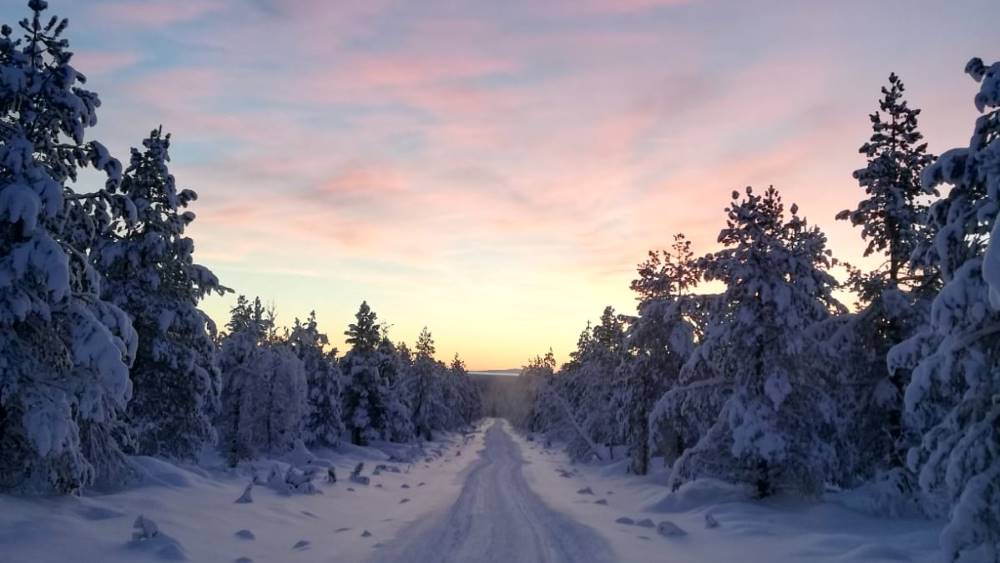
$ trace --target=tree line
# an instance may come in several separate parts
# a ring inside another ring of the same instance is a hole
[[[85,89],[86,77],[72,66],[65,19],[44,17],[45,0],[29,1],[30,16],[18,22],[19,33],[7,25],[0,26],[0,491],[47,494],[75,492],[85,487],[117,488],[132,476],[129,453],[193,461],[205,447],[217,446],[231,464],[265,455],[278,455],[301,443],[311,447],[334,447],[346,440],[363,445],[375,440],[407,441],[432,438],[435,431],[463,427],[479,417],[479,396],[458,356],[449,367],[436,359],[433,336],[424,328],[412,353],[404,343],[394,344],[368,304],[364,302],[346,333],[350,350],[340,358],[317,325],[315,313],[283,330],[275,326],[274,313],[257,299],[238,298],[223,332],[197,306],[205,296],[230,292],[209,269],[194,262],[194,243],[184,232],[196,217],[187,207],[198,198],[194,190],[178,188],[168,166],[171,138],[158,127],[132,152],[125,168],[99,141],[85,140],[85,132],[97,123],[98,94]],[[83,167],[103,173],[104,185],[89,193],[73,190]]]
[[[965,70],[981,87],[974,100],[979,115],[969,145],[931,156],[917,125],[920,110],[908,106],[901,78],[891,73],[871,120],[872,137],[859,148],[867,164],[852,174],[864,193],[857,206],[836,215],[859,229],[866,255],[880,260],[868,270],[835,260],[822,231],[802,218],[796,205],[786,207],[775,187],[733,191],[714,252],[697,257],[682,233],[667,250],[650,252],[631,284],[639,303],[636,314],[618,314],[610,307],[581,333],[576,349],[559,371],[551,354],[533,359],[523,371],[521,387],[534,403],[514,418],[519,426],[563,443],[572,458],[582,460],[628,454],[632,472],[646,474],[652,457],[664,460],[674,489],[696,478],[709,477],[748,485],[760,498],[780,492],[816,497],[829,487],[867,487],[885,510],[949,517],[941,542],[950,560],[970,554],[1000,557],[1000,306],[1000,251],[990,246],[1000,202],[1000,65],[971,60]],[[852,310],[837,301],[837,290],[851,292],[858,301]],[[725,288],[717,294],[703,292],[707,281]]]

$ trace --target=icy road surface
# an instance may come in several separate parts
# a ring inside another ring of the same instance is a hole
[[[504,563],[519,561],[546,562],[611,562],[614,558],[608,544],[591,529],[548,507],[529,487],[522,473],[524,462],[519,447],[498,421],[487,431],[484,450],[469,472],[458,500],[442,514],[432,516],[401,531],[397,538],[381,546],[373,558],[376,562],[423,563],[478,561]]]

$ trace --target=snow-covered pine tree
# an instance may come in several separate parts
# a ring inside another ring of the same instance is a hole
[[[231,319],[227,325],[228,333],[223,337],[219,354],[219,363],[222,374],[221,407],[217,423],[220,450],[234,467],[239,461],[253,458],[256,454],[253,440],[246,431],[247,420],[255,414],[251,411],[254,407],[251,391],[261,360],[261,344],[273,331],[273,321],[258,298],[251,302],[241,294],[231,310]]]
[[[868,160],[866,167],[855,171],[853,176],[865,190],[867,197],[859,202],[856,209],[841,211],[836,219],[849,220],[853,225],[862,227],[861,237],[868,243],[864,255],[881,254],[887,260],[875,273],[886,287],[915,287],[925,284],[933,284],[933,276],[916,268],[910,258],[918,243],[927,237],[927,232],[923,225],[927,207],[925,201],[927,194],[921,186],[920,176],[925,167],[934,161],[918,128],[920,109],[910,108],[903,98],[904,84],[893,72],[889,77],[889,85],[882,88],[883,97],[879,102],[880,110],[870,114],[873,132],[871,138],[858,149]]]
[[[73,193],[67,182],[77,179],[77,168],[90,165],[107,174],[107,187],[120,182],[121,166],[99,142],[84,142],[84,131],[96,123],[97,95],[83,87],[86,78],[70,65],[72,54],[63,35],[68,21],[54,17],[44,22],[45,1],[30,0],[31,16],[19,22],[24,37],[16,38],[10,25],[0,26],[0,490],[34,493],[69,492],[95,482],[115,486],[129,470],[121,449],[121,415],[132,392],[127,369],[135,351],[136,336],[125,313],[101,299],[99,278],[84,254],[106,227],[111,213],[129,208],[126,199],[112,196],[104,189],[88,194]]]
[[[575,380],[578,400],[574,402],[575,411],[584,417],[581,425],[587,430],[593,443],[607,445],[609,457],[613,456],[613,446],[622,443],[623,435],[617,420],[617,412],[615,400],[615,390],[618,369],[626,355],[625,338],[627,326],[626,318],[618,314],[609,306],[603,310],[599,323],[592,328],[591,346],[576,352],[576,356],[570,355],[578,366],[576,370],[561,370]]]
[[[551,349],[543,356],[537,355],[528,361],[527,365],[523,366],[516,380],[517,392],[512,395],[519,399],[505,406],[510,414],[511,423],[516,427],[533,432],[551,432],[556,413],[551,407],[557,407],[549,390],[553,390],[556,382],[552,380],[557,363]],[[588,324],[586,334],[590,333]]]
[[[481,399],[477,388],[470,378],[464,361],[456,353],[449,367],[448,378],[455,390],[457,407],[451,407],[456,413],[456,421],[463,426],[469,424],[481,417]]]
[[[157,128],[143,142],[143,150],[133,149],[130,163],[120,184],[112,190],[127,197],[134,205],[134,217],[117,219],[110,234],[99,242],[90,256],[104,278],[103,296],[128,313],[139,336],[137,354],[130,371],[134,394],[127,410],[128,420],[136,439],[136,451],[140,454],[192,459],[201,447],[216,441],[212,418],[217,412],[221,382],[214,341],[215,325],[196,305],[205,295],[227,292],[210,270],[193,262],[194,242],[183,234],[195,215],[183,209],[198,197],[189,189],[178,190],[168,168],[170,137]]]
[[[379,369],[386,386],[386,427],[384,431],[385,439],[395,442],[410,442],[414,437],[414,431],[407,374],[412,368],[412,357],[404,342],[396,347],[384,332],[378,348]]]
[[[910,262],[910,258],[917,245],[929,235],[924,224],[927,194],[920,185],[920,174],[934,158],[927,151],[918,128],[919,109],[910,108],[903,98],[904,84],[895,74],[890,74],[888,86],[883,87],[878,111],[870,114],[873,135],[858,151],[867,157],[867,166],[853,173],[867,195],[854,209],[841,211],[836,217],[861,227],[861,236],[867,243],[864,256],[879,255],[885,261],[870,273],[851,268],[848,284],[859,298],[861,311],[831,319],[823,329],[826,342],[816,350],[830,361],[825,362],[839,382],[838,400],[844,417],[838,426],[842,438],[840,448],[845,464],[837,480],[846,485],[854,484],[884,470],[896,471],[904,466],[904,452],[908,445],[902,422],[902,395],[908,381],[908,372],[900,368],[891,374],[884,363],[889,349],[911,335],[924,318],[929,307],[929,296],[939,285],[934,268]]]
[[[932,303],[929,323],[915,336],[891,349],[889,369],[912,369],[912,377],[904,395],[907,420],[923,437],[920,444],[909,451],[908,463],[917,473],[922,490],[949,509],[949,522],[942,532],[941,545],[950,561],[995,561],[1000,559],[1000,317],[997,296],[1000,268],[994,243],[1000,232],[997,219],[1000,208],[1000,62],[988,66],[975,57],[965,69],[981,85],[974,104],[982,114],[976,121],[969,146],[949,150],[925,171],[922,179],[927,190],[943,184],[952,185],[947,195],[932,205],[928,215],[934,239],[918,247],[915,258],[938,269],[945,285]]]
[[[812,324],[844,309],[831,295],[837,283],[827,271],[832,261],[821,230],[808,227],[792,204],[788,220],[779,194],[772,186],[759,195],[747,188],[744,196],[734,190],[726,225],[718,239],[726,248],[704,258],[704,278],[727,284],[722,299],[725,308],[713,317],[697,349],[682,370],[681,385],[672,389],[661,400],[685,401],[690,395],[709,394],[722,408],[695,446],[685,451],[673,467],[671,479],[674,488],[688,480],[704,476],[751,484],[761,497],[786,488],[811,495],[820,491],[836,455],[829,438],[835,407],[824,381],[817,375],[805,353],[809,343],[805,332]]]
[[[303,427],[306,416],[309,410],[307,378],[303,362],[299,359],[292,347],[285,341],[275,339],[266,343],[255,387],[254,403],[260,407],[254,410],[263,416],[253,418],[258,424],[251,434],[257,441],[259,451],[280,454],[291,450],[304,436]]]
[[[617,419],[618,411],[615,395],[617,371],[625,356],[625,319],[616,313],[612,307],[605,307],[598,325],[588,325],[579,338],[576,350],[570,354],[570,359],[555,377],[542,377],[536,393],[537,397],[533,420],[535,428],[546,433],[548,437],[565,442],[567,453],[574,459],[604,458],[612,456],[614,446],[621,443],[623,434]],[[543,371],[548,362],[540,358],[524,371]]]
[[[304,422],[305,443],[311,446],[336,447],[345,431],[343,423],[341,408],[341,384],[339,368],[337,364],[336,349],[324,350],[329,343],[327,335],[319,332],[315,312],[311,312],[304,324],[297,317],[288,337],[288,344],[302,362],[306,375],[308,398],[308,408]]]
[[[356,314],[356,322],[349,325],[346,342],[352,347],[340,362],[341,372],[345,382],[342,407],[345,426],[354,444],[365,445],[371,440],[378,439],[384,436],[388,422],[387,401],[390,389],[380,371],[380,356],[378,349],[382,336],[376,313],[372,311],[367,302],[363,302]]]
[[[665,416],[651,417],[657,402],[667,388],[675,384],[681,368],[690,355],[694,345],[694,328],[684,313],[688,304],[687,293],[700,281],[700,273],[695,263],[689,241],[681,234],[677,234],[670,250],[659,253],[649,252],[650,259],[638,267],[639,278],[633,281],[630,287],[639,294],[639,315],[630,320],[625,338],[625,357],[619,368],[619,376],[614,389],[618,406],[618,418],[632,459],[631,470],[640,476],[647,473],[650,454],[650,428],[654,427],[658,435],[670,431],[676,422]]]
[[[302,423],[308,408],[306,375],[303,363],[296,355],[292,347],[278,338],[274,328],[273,313],[263,306],[258,298],[252,302],[239,295],[228,326],[230,332],[223,340],[219,361],[223,376],[222,407],[218,423],[220,448],[231,464],[267,453],[282,453],[291,448],[302,435]]]
[[[413,365],[410,375],[411,395],[413,399],[413,423],[417,435],[429,441],[433,439],[433,430],[443,428],[442,419],[445,414],[444,399],[438,376],[438,366],[434,356],[436,350],[432,336],[428,329],[424,326],[417,340]]]

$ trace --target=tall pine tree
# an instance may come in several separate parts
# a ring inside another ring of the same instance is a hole
[[[347,342],[351,347],[341,362],[341,371],[345,381],[345,387],[343,391],[343,414],[345,426],[353,444],[364,445],[371,441],[385,436],[388,423],[388,401],[390,388],[380,370],[380,355],[378,349],[382,336],[376,313],[372,311],[367,302],[363,302],[356,314],[356,322],[351,324],[346,332]]]
[[[853,210],[844,210],[836,216],[861,228],[861,237],[867,243],[864,256],[879,256],[884,261],[871,272],[850,268],[848,284],[859,298],[861,310],[854,314],[840,316],[826,324],[826,345],[818,350],[829,360],[826,364],[841,383],[838,399],[845,415],[839,426],[844,463],[839,481],[850,486],[886,469],[894,472],[903,467],[908,441],[902,419],[902,394],[908,382],[908,372],[902,368],[890,373],[886,366],[886,357],[890,348],[910,336],[924,319],[929,306],[928,297],[939,284],[933,268],[912,262],[911,257],[917,246],[929,236],[925,223],[928,193],[921,187],[920,174],[935,158],[928,153],[918,126],[919,109],[911,108],[903,97],[905,88],[898,76],[890,73],[888,85],[883,87],[878,111],[871,114],[872,136],[858,151],[867,157],[867,166],[853,173],[866,195]],[[907,475],[897,474],[893,479],[907,481]]]
[[[31,16],[19,22],[23,36],[17,39],[11,26],[0,26],[0,276],[0,490],[47,493],[73,491],[94,482],[115,486],[129,471],[121,449],[123,431],[121,417],[132,391],[127,369],[135,350],[136,336],[125,313],[101,298],[100,280],[85,254],[107,227],[111,216],[128,208],[127,198],[112,197],[105,188],[89,194],[74,193],[69,186],[81,166],[92,166],[106,174],[108,187],[121,180],[121,166],[99,142],[83,140],[86,129],[96,124],[97,95],[83,87],[86,78],[71,65],[72,54],[63,35],[68,21],[54,17],[45,22],[46,1],[30,0]]]
[[[639,315],[630,320],[625,342],[626,354],[620,369],[615,391],[619,411],[618,416],[632,459],[631,470],[640,475],[647,474],[650,454],[650,427],[656,425],[658,432],[663,426],[672,427],[674,422],[661,417],[651,420],[656,403],[668,387],[676,383],[681,368],[691,353],[694,345],[694,328],[685,314],[690,303],[687,294],[700,280],[700,273],[690,249],[690,242],[681,234],[677,234],[671,249],[660,254],[650,252],[650,259],[638,267],[639,277],[630,285],[639,295]]]
[[[143,142],[144,150],[133,149],[130,165],[116,191],[131,199],[135,212],[130,221],[119,217],[111,235],[100,243],[91,256],[105,279],[103,296],[127,312],[139,336],[139,346],[130,373],[133,385],[133,396],[127,410],[130,425],[136,436],[138,453],[192,460],[201,447],[216,441],[211,419],[217,413],[221,381],[216,359],[214,323],[196,305],[207,294],[228,292],[208,269],[193,261],[194,242],[183,234],[195,215],[183,209],[198,197],[189,189],[178,190],[168,168],[170,137],[157,128]]]

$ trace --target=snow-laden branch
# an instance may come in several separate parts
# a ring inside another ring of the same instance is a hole
[[[587,444],[590,449],[598,459],[599,461],[603,461],[603,458],[600,453],[599,448],[590,438],[586,432],[579,424],[576,420],[571,407],[559,393],[551,390],[552,395],[556,398],[558,403],[564,410],[567,418],[581,437]]]

